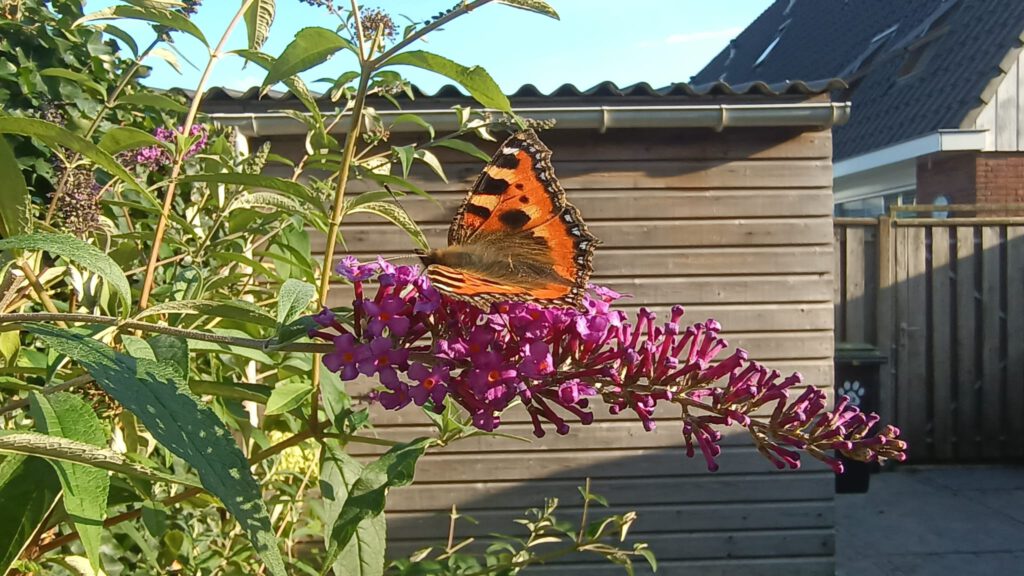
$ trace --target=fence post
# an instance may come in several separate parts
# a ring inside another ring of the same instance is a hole
[[[895,416],[895,392],[894,387],[896,368],[895,332],[896,328],[895,317],[895,284],[893,228],[891,216],[883,215],[878,218],[877,230],[878,248],[878,284],[876,314],[877,344],[880,351],[888,357],[888,362],[881,371],[880,388],[880,414],[883,423],[893,423]]]

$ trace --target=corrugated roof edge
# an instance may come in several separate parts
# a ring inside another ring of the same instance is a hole
[[[778,97],[783,96],[813,96],[846,89],[847,85],[843,80],[834,78],[814,81],[789,81],[771,84],[760,81],[756,81],[733,85],[721,81],[708,84],[696,85],[677,83],[656,90],[644,82],[621,88],[611,81],[604,81],[584,91],[571,84],[565,84],[546,94],[531,84],[525,84],[507,97],[514,99],[539,98],[546,99],[600,97],[643,97],[652,98],[673,97],[752,96]],[[258,86],[241,91],[219,87],[213,87],[207,91],[204,101],[260,101]],[[449,84],[443,86],[431,95],[414,86],[413,92],[417,98],[437,99],[446,98],[469,98],[455,86]],[[270,100],[285,101],[296,99],[290,92],[271,91],[268,95]],[[190,91],[180,90],[188,95]]]

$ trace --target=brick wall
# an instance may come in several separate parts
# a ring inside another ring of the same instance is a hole
[[[978,203],[991,204],[1024,203],[1024,154],[1018,153],[979,153],[976,158],[976,197]]]
[[[917,165],[917,191],[916,196],[918,204],[932,204],[941,194],[952,204],[1024,204],[1024,153],[980,152],[970,153],[938,154],[919,159]]]
[[[975,154],[968,153],[945,155],[939,154],[919,159],[917,165],[917,186],[916,199],[918,204],[933,204],[939,196],[945,196],[950,204],[973,204],[976,200],[976,184],[975,179],[977,162]]]

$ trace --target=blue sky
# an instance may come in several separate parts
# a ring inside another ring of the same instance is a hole
[[[561,22],[498,4],[487,5],[428,36],[417,48],[441,54],[465,65],[482,65],[507,93],[530,82],[546,93],[567,82],[585,88],[608,79],[622,86],[644,81],[656,87],[687,80],[769,5],[773,0],[632,0],[548,0],[561,16]],[[336,27],[337,21],[320,9],[309,7],[296,0],[278,0],[277,18],[264,51],[277,56],[299,29],[308,26]],[[212,45],[216,43],[237,7],[237,0],[206,0],[195,18]],[[263,71],[251,65],[243,69],[241,59],[232,56],[219,62],[210,85],[242,89],[261,82]],[[451,6],[455,0],[387,0],[363,4],[422,21]],[[146,83],[158,87],[194,87],[201,73],[183,61],[181,75],[161,60],[153,60],[153,73]],[[197,41],[180,33],[175,35],[177,48],[201,69],[206,61],[206,49]],[[351,61],[340,58],[328,62],[315,72],[302,75],[307,82],[351,69]],[[405,76],[429,92],[448,82],[443,78],[404,67]],[[152,39],[152,33],[144,26],[126,26],[143,45]],[[229,48],[244,48],[245,32],[242,26],[233,35]],[[117,3],[112,0],[88,0],[87,11]],[[324,89],[323,85],[313,84],[313,89]]]

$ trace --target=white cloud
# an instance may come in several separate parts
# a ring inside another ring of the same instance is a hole
[[[740,27],[732,27],[724,29],[705,31],[671,35],[664,39],[664,43],[669,44],[679,44],[701,42],[715,40],[730,40],[739,34],[744,29]]]

